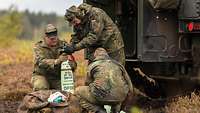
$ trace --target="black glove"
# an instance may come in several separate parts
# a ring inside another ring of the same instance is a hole
[[[61,48],[60,53],[63,54],[61,53],[72,54],[74,51],[74,46],[70,45],[71,46],[67,45],[65,45]]]

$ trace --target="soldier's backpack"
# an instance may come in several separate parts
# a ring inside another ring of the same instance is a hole
[[[156,9],[177,9],[179,5],[180,0],[148,0],[148,1],[153,8]]]
[[[48,102],[48,99],[50,95],[58,91],[54,90],[40,90],[42,91],[38,91],[31,93],[27,94],[24,98],[22,102],[18,108],[17,112],[20,113],[81,113],[81,108],[79,104],[78,98],[72,94],[67,92],[60,92],[66,97],[67,97],[64,102],[58,103],[52,103]]]

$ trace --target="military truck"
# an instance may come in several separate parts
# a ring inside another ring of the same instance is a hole
[[[155,88],[148,84],[143,89],[149,96],[154,97],[162,97],[171,96],[184,93],[192,90],[197,87],[200,81],[200,77],[198,75],[198,70],[200,62],[198,58],[200,55],[200,48],[198,42],[200,42],[200,0],[171,0],[174,5],[173,7],[170,7],[170,0],[159,0],[165,2],[162,6],[152,6],[151,1],[160,1],[158,0],[84,0],[84,2],[88,3],[94,6],[101,8],[107,12],[107,13],[113,20],[118,26],[123,36],[124,41],[125,45],[126,61],[126,68],[128,72],[131,77],[134,84],[138,86],[144,83],[139,80],[134,74],[133,68],[138,67],[146,74],[153,78],[157,81],[158,85]]]

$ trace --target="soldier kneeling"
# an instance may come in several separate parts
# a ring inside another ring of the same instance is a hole
[[[61,70],[61,63],[68,60],[72,70],[75,70],[77,66],[76,62],[70,51],[70,48],[68,43],[60,40],[57,34],[57,29],[54,25],[50,24],[48,24],[45,29],[45,35],[42,41],[37,42],[34,47],[34,53],[35,57],[34,64],[34,69],[32,79],[33,90],[36,91],[40,90],[53,89],[60,90],[61,88],[61,78],[60,74]],[[65,47],[65,50],[62,49]]]
[[[91,64],[90,64],[88,68],[86,82],[86,86],[81,86],[76,88],[75,93],[75,95],[79,97],[79,99],[81,107],[87,111],[97,113],[106,113],[105,109],[103,107],[104,105],[108,105],[112,106],[112,113],[116,113],[120,112],[121,107],[121,103],[124,101],[128,94],[133,92],[133,87],[130,79],[124,67],[116,61],[111,59],[108,55],[105,49],[101,48],[97,48],[94,54],[94,58]]]

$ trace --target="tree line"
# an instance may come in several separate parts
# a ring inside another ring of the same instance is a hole
[[[0,41],[2,37],[3,38],[10,38],[27,39],[31,40],[29,39],[39,38],[43,35],[44,31],[44,27],[49,23],[55,24],[58,28],[59,29],[59,33],[67,32],[71,32],[71,27],[68,27],[68,25],[64,19],[64,16],[59,16],[55,14],[57,13],[52,13],[46,14],[41,12],[35,13],[36,12],[31,12],[28,10],[22,11],[24,12],[19,12],[16,7],[12,6],[9,9],[0,11]]]

